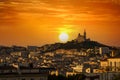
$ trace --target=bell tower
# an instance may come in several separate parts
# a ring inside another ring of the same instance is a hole
[[[86,30],[84,30],[84,39],[86,42]]]

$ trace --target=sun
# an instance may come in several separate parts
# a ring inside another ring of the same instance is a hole
[[[60,41],[63,42],[67,42],[68,41],[69,35],[66,33],[61,33],[59,36]]]

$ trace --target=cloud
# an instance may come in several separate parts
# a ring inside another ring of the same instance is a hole
[[[36,21],[41,18],[46,18],[44,19],[50,18],[54,20],[56,20],[56,18],[61,19],[61,21],[65,22],[80,21],[88,21],[92,20],[101,21],[109,21],[111,20],[116,21],[120,21],[119,16],[120,18],[120,5],[118,5],[120,1],[120,0],[0,0],[0,12],[1,10],[0,17],[0,23],[8,25],[7,24],[13,23],[11,24],[17,23],[21,23],[22,20],[27,20],[28,16],[27,15],[33,19],[33,18],[37,20],[34,21]]]

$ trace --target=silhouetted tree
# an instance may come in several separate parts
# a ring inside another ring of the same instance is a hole
[[[79,74],[75,75],[66,77],[62,75],[57,75],[59,76],[53,75],[49,75],[48,80],[85,80],[86,76],[83,74]]]

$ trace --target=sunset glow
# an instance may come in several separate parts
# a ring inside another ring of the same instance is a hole
[[[0,45],[20,45],[24,46],[31,45],[38,45],[38,46],[51,43],[60,42],[58,35],[63,32],[68,33],[69,35],[69,40],[73,40],[77,37],[78,33],[83,33],[83,32],[85,28],[87,32],[87,36],[91,38],[93,40],[101,42],[109,45],[118,46],[120,45],[120,36],[119,38],[120,32],[120,0],[0,0]]]

